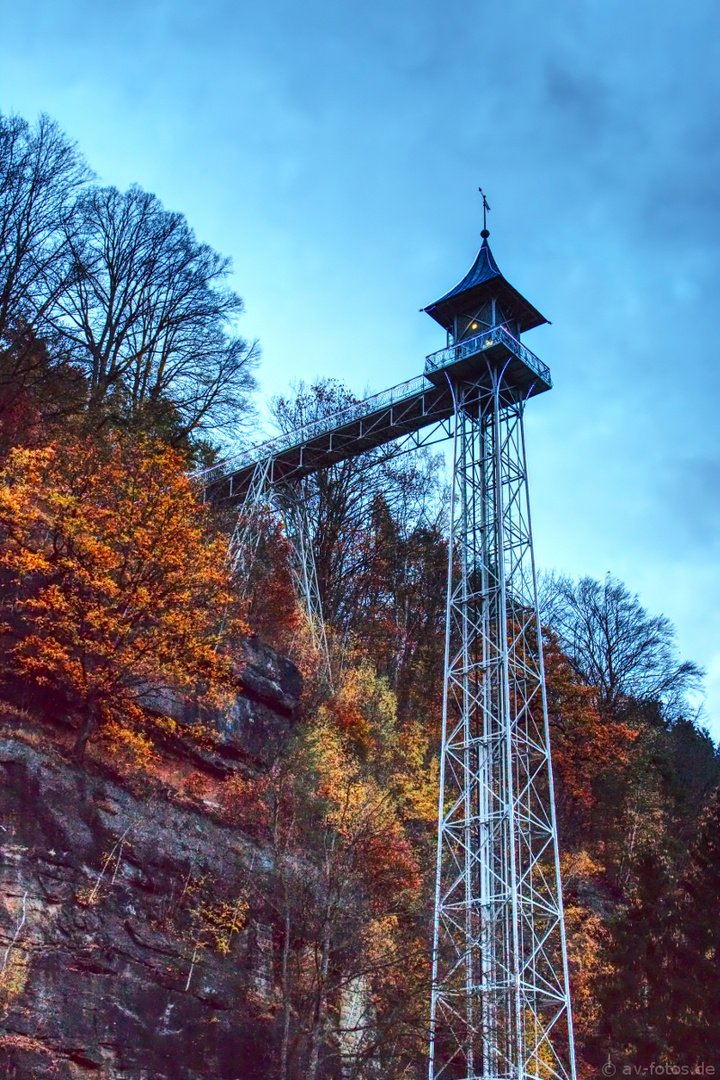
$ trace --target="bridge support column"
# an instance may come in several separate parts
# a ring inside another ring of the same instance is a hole
[[[262,529],[262,515],[279,515],[292,551],[291,569],[297,595],[308,625],[313,646],[322,655],[328,680],[332,682],[328,642],[324,620],[309,522],[306,509],[307,500],[302,479],[273,483],[272,472],[272,458],[258,461],[239,512],[229,551],[229,559],[242,576],[249,578],[251,565],[256,553]]]

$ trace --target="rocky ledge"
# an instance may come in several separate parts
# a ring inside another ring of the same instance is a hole
[[[252,1080],[273,1074],[274,1027],[272,914],[254,882],[273,873],[270,857],[223,816],[213,798],[203,798],[202,782],[217,770],[267,768],[292,728],[300,690],[300,676],[290,663],[256,642],[250,642],[242,678],[247,692],[229,713],[217,718],[218,746],[183,768],[196,771],[198,797],[179,797],[166,787],[126,782],[98,759],[77,767],[38,733],[6,723],[0,743],[0,1018],[0,1078],[10,1080],[206,1080]]]

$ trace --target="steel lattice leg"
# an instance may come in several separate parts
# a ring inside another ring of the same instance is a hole
[[[570,1004],[547,719],[523,431],[523,405],[496,379],[493,389],[467,384],[457,387],[448,597],[431,1018],[430,1079],[575,1078]]]
[[[269,462],[266,458],[257,463],[246,495],[240,508],[228,550],[227,559],[232,569],[244,581],[249,579],[250,565],[256,553],[261,533],[259,517],[270,509],[270,497]]]
[[[304,485],[300,483],[282,488],[281,508],[286,535],[290,541],[294,555],[292,570],[298,594],[305,612],[313,645],[323,658],[327,677],[332,687],[332,677],[329,648],[318,581],[316,563],[311,539]]]
[[[315,561],[306,509],[305,491],[301,481],[291,484],[273,483],[271,477],[271,459],[265,459],[258,462],[241,508],[229,547],[228,560],[241,579],[249,580],[251,563],[256,554],[261,532],[261,518],[271,512],[279,515],[293,554],[291,568],[298,598],[306,617],[312,643],[323,659],[327,676],[331,681],[329,649],[323,614]]]

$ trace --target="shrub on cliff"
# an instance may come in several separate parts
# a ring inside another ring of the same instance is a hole
[[[74,753],[81,759],[89,738],[103,725],[127,727],[142,717],[143,696],[163,685],[192,688],[201,683],[215,696],[234,685],[228,642],[246,628],[240,619],[225,559],[226,540],[208,535],[209,522],[176,453],[161,443],[109,434],[103,439],[13,451],[0,475],[0,568],[5,584],[0,611],[7,639],[1,661],[6,671],[61,693],[79,719]]]

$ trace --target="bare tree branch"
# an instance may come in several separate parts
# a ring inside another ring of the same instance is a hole
[[[596,688],[600,707],[612,711],[629,699],[662,702],[672,714],[682,708],[686,693],[699,688],[704,673],[694,662],[678,660],[673,624],[663,615],[651,616],[624,584],[608,574],[602,583],[586,576],[576,583],[564,576],[546,575],[541,588],[541,617],[555,633],[579,677],[587,684]]]
[[[91,405],[100,407],[111,401],[133,421],[172,409],[177,433],[232,431],[244,421],[249,409],[249,396],[255,385],[252,372],[258,357],[258,347],[231,333],[231,325],[244,308],[241,298],[225,286],[231,263],[207,245],[198,242],[183,215],[166,211],[157,197],[134,186],[123,194],[114,188],[91,188],[78,199],[73,214],[66,220],[66,241],[71,263],[67,287],[58,293],[54,311],[54,326],[75,360],[88,375]]]
[[[0,115],[0,348],[7,345],[9,335],[20,326],[42,335],[46,329],[45,314],[64,284],[69,246],[72,242],[72,231],[68,224],[71,208],[79,192],[92,175],[77,150],[54,122],[43,114],[33,128],[21,117]]]

